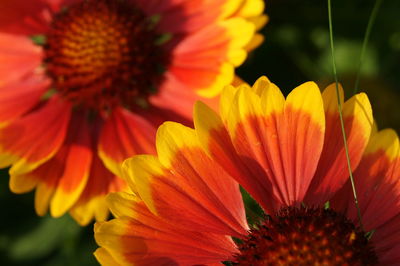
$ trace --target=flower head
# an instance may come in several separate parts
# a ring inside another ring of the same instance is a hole
[[[285,99],[277,86],[263,76],[251,87],[243,85],[236,88],[229,86],[222,92],[219,115],[201,102],[196,103],[194,111],[195,130],[177,123],[167,122],[158,129],[156,143],[157,155],[137,155],[125,161],[124,170],[133,193],[111,193],[107,200],[116,219],[95,225],[95,238],[100,247],[95,254],[101,264],[174,265],[212,264],[229,261],[236,265],[317,265],[394,265],[399,263],[399,208],[400,192],[398,180],[399,174],[399,139],[392,130],[377,131],[373,126],[372,109],[365,93],[357,94],[343,104],[343,92],[340,87],[340,98],[351,163],[354,173],[363,226],[360,226],[350,188],[345,154],[340,124],[335,85],[328,86],[321,94],[315,82],[307,82],[294,89]],[[265,215],[258,225],[248,225],[239,185],[246,189],[264,210]]]
[[[262,15],[264,5],[262,0],[164,0],[36,0],[32,1],[14,0],[5,0],[0,3],[1,14],[0,30],[0,167],[10,167],[10,188],[17,193],[23,193],[36,188],[35,207],[39,215],[45,214],[50,207],[51,216],[58,217],[69,211],[80,224],[87,224],[94,216],[98,220],[104,220],[108,213],[103,196],[111,191],[120,191],[126,188],[126,181],[115,176],[121,176],[120,165],[124,159],[138,153],[154,153],[154,140],[156,129],[164,120],[172,120],[190,123],[192,106],[195,100],[211,98],[219,94],[222,86],[231,83],[234,77],[234,68],[244,61],[248,52],[262,41],[261,35],[255,33],[266,21],[266,16]]]

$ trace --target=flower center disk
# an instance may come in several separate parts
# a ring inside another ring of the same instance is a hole
[[[45,63],[46,71],[53,81],[53,87],[69,100],[76,104],[100,110],[109,109],[118,104],[129,108],[144,102],[163,79],[160,69],[168,63],[167,56],[157,43],[159,36],[155,31],[155,21],[146,16],[129,1],[97,0],[87,0],[67,7],[54,16],[50,30],[46,37],[45,52]]]
[[[237,255],[234,265],[251,265],[255,266],[268,265],[377,265],[377,257],[370,243],[360,229],[356,228],[352,222],[342,215],[337,213],[330,209],[314,208],[298,208],[291,207],[282,209],[273,217],[268,217],[264,223],[257,229],[251,231],[247,238],[242,241],[239,245],[240,254]]]

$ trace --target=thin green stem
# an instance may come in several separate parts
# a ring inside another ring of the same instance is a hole
[[[342,133],[348,169],[354,197],[356,207],[358,215],[360,226],[363,231],[363,227],[361,213],[359,206],[358,199],[353,176],[348,147],[347,143],[347,139],[345,130],[343,117],[342,110],[342,104],[340,100],[339,91],[339,86],[336,68],[334,47],[333,38],[332,14],[331,9],[331,0],[327,0],[328,2],[328,7],[329,27],[330,39],[330,43],[332,58],[333,72],[335,80],[336,88],[337,101]]]
[[[359,85],[361,73],[361,70],[365,55],[367,46],[372,28],[375,22],[376,17],[379,9],[383,1],[384,0],[376,0],[370,16],[369,19],[366,30],[362,46],[359,62],[354,88],[353,94],[357,93],[359,89]]]

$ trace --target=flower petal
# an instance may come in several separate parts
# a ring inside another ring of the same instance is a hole
[[[25,174],[19,175],[10,175],[10,186],[13,192],[17,189],[21,189],[21,187],[14,185],[17,188],[13,188],[14,180],[19,180],[18,184],[24,182],[22,181],[34,182],[38,185],[36,186],[35,199],[35,209],[37,214],[41,216],[45,215],[47,212],[52,198],[57,188],[60,178],[63,174],[64,170],[64,162],[67,155],[68,150],[64,148],[60,148],[57,152],[51,159],[42,164],[31,172]]]
[[[363,223],[367,231],[379,228],[383,224],[395,216],[400,214],[400,185],[399,181],[400,171],[400,147],[399,140],[396,134],[393,130],[383,130],[372,136],[360,163],[354,174],[358,198],[363,219]],[[348,212],[349,217],[356,218],[356,210],[352,201],[349,201]]]
[[[18,193],[19,194],[28,192],[34,189],[37,185],[40,179],[34,176],[32,176],[29,172],[28,174],[18,175],[14,175],[10,176],[9,186],[11,191],[14,193]]]
[[[231,258],[231,254],[235,251],[235,246],[233,242],[230,238],[223,235],[218,235],[210,234],[198,231],[180,230],[176,230],[175,224],[169,224],[158,216],[154,216],[138,198],[133,198],[126,204],[130,204],[135,211],[135,217],[121,217],[108,222],[95,224],[95,238],[97,243],[108,252],[111,257],[120,264],[150,265],[185,265],[202,264],[210,262],[221,261]],[[110,201],[115,200],[110,197]]]
[[[20,36],[2,33],[0,31],[0,93],[4,93],[5,88],[2,87],[9,84],[13,86],[12,82],[15,82],[28,76],[32,75],[36,68],[40,66],[42,58],[42,50],[39,46],[34,46],[33,42],[25,36]],[[6,0],[5,2],[14,2],[12,1]],[[0,6],[0,10],[3,12]]]
[[[255,199],[258,202],[268,203],[263,205],[270,206],[279,200],[274,199],[272,195],[265,193],[266,190],[265,185],[267,178],[264,172],[257,163],[244,160],[237,154],[229,135],[220,117],[206,105],[201,102],[197,102],[194,111],[194,121],[197,135],[202,146],[205,151],[211,158],[222,166],[226,172],[238,181]]]
[[[12,124],[0,129],[0,167],[5,167],[12,164],[10,171],[10,175],[20,175],[29,172],[53,156],[61,146],[65,137],[70,116],[70,105],[55,97],[39,109],[16,120]]]
[[[339,117],[337,100],[335,88],[335,84],[331,84],[323,93],[325,110],[326,124],[324,148],[321,156],[315,176],[307,194],[306,202],[312,205],[322,204],[331,198],[346,182],[349,176],[341,126]],[[342,105],[342,110],[347,141],[352,170],[356,169],[361,159],[364,150],[367,145],[372,127],[373,121],[371,106],[367,97],[363,92],[354,96]],[[341,95],[343,95],[343,91],[340,87]]]
[[[279,184],[281,178],[286,179],[286,189],[288,192],[289,199],[288,203],[303,201],[306,192],[316,170],[324,142],[325,120],[322,98],[319,89],[315,83],[307,82],[294,89],[288,96],[286,100],[284,112],[284,124],[280,126],[278,119],[274,119],[270,122],[278,123],[278,139],[271,135],[271,144],[278,140],[279,147],[276,151],[270,154],[272,160],[276,160],[277,164],[273,163],[276,170],[275,180]],[[282,164],[284,175],[280,177],[279,163]],[[282,160],[277,156],[280,153]]]
[[[233,67],[239,65],[244,61],[246,54],[244,47],[251,39],[254,33],[254,26],[241,18],[234,18],[228,20],[219,22],[217,26],[213,25],[206,27],[194,34],[181,41],[178,46],[174,48],[174,57],[169,72],[179,80],[195,90],[202,96],[207,97],[212,97],[219,93],[223,87],[231,82],[234,78]]]
[[[105,248],[99,248],[93,253],[100,265],[105,266],[121,265],[123,264],[118,263]]]
[[[165,32],[172,33],[175,35],[181,35],[196,31],[203,27],[204,27],[215,22],[219,17],[223,8],[222,5],[227,0],[196,0],[192,1],[182,0],[172,0],[168,1],[160,0],[154,0],[150,1],[146,0],[134,0],[133,2],[139,6],[146,14],[151,16],[160,15],[161,17],[159,24],[159,32]]]
[[[228,129],[237,152],[244,163],[251,166],[252,176],[259,179],[266,194],[273,195],[278,201],[271,206],[271,202],[259,202],[268,210],[275,210],[283,205],[290,205],[302,202],[307,189],[316,169],[322,148],[324,136],[324,117],[322,99],[318,88],[314,83],[308,82],[294,89],[289,95],[285,103],[282,95],[277,87],[265,81],[256,83],[252,90],[243,86],[237,93],[227,119]],[[265,86],[260,99],[259,95],[261,87]]]
[[[380,263],[383,265],[392,266],[396,266],[400,260],[400,249],[397,245],[396,248],[392,248],[391,250],[380,256]],[[398,242],[398,237],[397,240]]]
[[[137,203],[142,200],[138,200],[140,199],[135,194],[124,192],[116,192],[112,193],[107,194],[107,201],[109,208],[112,213],[114,217],[118,218],[123,217],[130,217],[136,219],[137,217],[137,212],[140,211],[136,209],[140,204],[138,205]]]
[[[380,265],[397,265],[400,258],[399,254],[400,248],[400,232],[399,228],[400,220],[400,215],[398,215],[391,219],[383,225],[377,228],[372,235],[371,241],[372,241],[374,248],[377,253],[379,257],[379,261]]]
[[[81,194],[79,199],[75,204],[70,211],[71,216],[82,226],[89,224],[94,217],[98,221],[105,221],[109,215],[109,211],[105,199],[106,195],[111,192],[126,190],[127,185],[125,181],[117,177],[104,167],[103,163],[98,156],[94,156],[90,172],[90,175],[85,188]]]
[[[155,152],[154,142],[156,131],[155,126],[148,121],[137,115],[126,110],[120,108],[115,110],[107,120],[101,132],[98,149],[100,158],[101,158],[106,166],[117,176],[122,176],[121,168],[120,166],[125,159],[137,154],[154,154]]]
[[[167,122],[157,131],[157,150],[159,158],[151,156],[137,156],[127,160],[124,164],[127,173],[130,177],[132,185],[136,185],[137,190],[151,211],[181,227],[201,230],[238,236],[246,233],[247,225],[245,220],[244,209],[238,184],[229,176],[214,162],[208,157],[200,147],[194,131],[179,124]],[[174,204],[169,200],[174,197]]]
[[[302,201],[314,174],[323,145],[324,117],[322,100],[318,87],[313,83],[305,83],[294,90],[288,97],[286,101],[278,88],[265,77],[261,77],[252,88],[244,84],[236,88],[229,86],[225,88],[221,97],[221,119],[203,104],[199,103],[195,106],[195,120],[196,130],[202,144],[209,155],[216,161],[248,191],[267,211],[274,211],[285,205],[298,204]],[[228,130],[229,136],[224,128],[224,123]]]
[[[0,8],[2,15],[0,18],[0,31],[15,34],[31,35],[44,33],[47,29],[48,22],[51,15],[50,12],[50,8],[45,1],[41,0],[32,1],[16,0],[2,0],[0,3]]]
[[[215,23],[220,15],[223,8],[222,6],[226,0],[198,0],[196,1],[179,1],[163,1],[166,7],[160,12],[161,16],[161,19],[159,23],[159,30],[162,32],[167,32],[175,34],[181,34],[198,31],[200,29],[208,25]],[[153,13],[160,7],[153,7],[151,11]],[[145,2],[151,2],[150,0]]]
[[[43,216],[47,213],[50,203],[51,199],[54,194],[54,192],[58,183],[58,178],[59,176],[54,175],[52,171],[48,170],[51,167],[45,169],[49,171],[47,171],[43,170],[39,172],[39,170],[37,170],[40,175],[34,175],[40,177],[41,181],[37,186],[36,188],[35,195],[35,210],[38,216]],[[42,175],[43,171],[45,175]]]
[[[373,132],[362,159],[354,173],[354,177],[363,227],[368,232],[374,231],[371,239],[382,265],[395,265],[398,252],[400,249],[399,241],[400,237],[399,225],[400,221],[400,185],[398,177],[400,176],[400,143],[397,135],[392,129],[386,129],[378,132]],[[350,181],[337,193],[331,201],[331,207],[345,213],[357,224],[359,221],[354,201]]]
[[[25,192],[37,186],[35,206],[38,214],[43,216],[47,211],[50,202],[51,208],[51,213],[53,217],[58,217],[64,214],[76,201],[86,184],[89,169],[91,164],[92,152],[90,148],[90,140],[84,114],[76,113],[70,122],[70,126],[67,137],[64,143],[54,156],[49,160],[42,164],[31,172],[19,175],[10,174],[10,187],[12,191],[19,192]]]
[[[37,104],[39,103],[40,98],[49,86],[49,81],[40,75],[33,75],[18,82],[13,82],[12,85],[6,85],[0,88],[0,127],[1,127],[30,110]]]
[[[57,188],[52,198],[50,208],[51,215],[54,217],[61,217],[65,212],[71,208],[78,199],[86,185],[90,171],[93,154],[89,129],[86,113],[75,112],[71,120],[68,135],[61,149],[61,150],[65,149],[65,156],[62,161],[57,162],[63,165],[63,169],[62,173],[59,177]]]
[[[162,113],[162,120],[158,123],[153,123],[158,127],[163,121],[171,121],[180,122],[186,125],[190,125],[191,123],[193,109],[193,105],[197,100],[201,99],[217,109],[219,97],[209,98],[203,98],[196,93],[196,91],[190,90],[187,87],[184,83],[178,80],[170,73],[165,73],[165,80],[160,88],[159,92],[149,98],[150,103],[154,106],[153,110],[144,110],[149,114],[153,114],[149,118],[152,122],[155,116],[160,116]]]
[[[265,7],[265,2],[262,0],[244,0],[239,9],[235,12],[234,16],[246,17],[255,17],[260,15],[263,11]]]

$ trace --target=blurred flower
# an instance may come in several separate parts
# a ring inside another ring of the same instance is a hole
[[[115,177],[121,174],[119,166],[124,159],[138,153],[153,153],[154,137],[157,126],[167,119],[185,122],[191,120],[191,110],[194,100],[201,97],[211,98],[219,94],[221,87],[231,82],[234,77],[234,68],[244,62],[248,50],[257,46],[262,40],[262,36],[254,32],[266,23],[266,16],[262,15],[264,4],[262,0],[199,0],[195,1],[175,0],[127,0],[123,1],[101,0],[37,0],[33,1],[15,0],[5,0],[0,3],[1,16],[0,23],[0,167],[10,167],[10,189],[16,193],[24,193],[36,188],[35,203],[36,212],[43,216],[50,207],[51,216],[58,217],[70,210],[71,215],[82,225],[89,223],[94,216],[98,220],[106,219],[108,212],[103,196],[110,191],[122,191],[126,186],[124,180]]]
[[[400,244],[399,179],[399,139],[393,130],[376,131],[373,127],[372,110],[366,95],[361,92],[342,104],[342,108],[351,162],[354,172],[364,229],[370,234],[366,235],[358,225],[357,213],[348,183],[348,173],[334,85],[328,86],[321,95],[316,83],[307,82],[294,89],[285,99],[277,86],[263,76],[251,87],[244,85],[235,88],[229,86],[222,92],[219,116],[202,102],[196,103],[194,112],[195,130],[177,123],[167,122],[158,129],[156,143],[157,155],[139,155],[126,160],[123,167],[133,193],[113,193],[108,196],[109,205],[116,219],[95,224],[95,238],[100,247],[95,254],[100,263],[106,265],[188,265],[213,264],[228,261],[242,265],[349,265],[398,264]],[[268,215],[250,230],[247,222],[239,184],[247,190]],[[343,91],[340,86],[340,99],[343,103]]]

